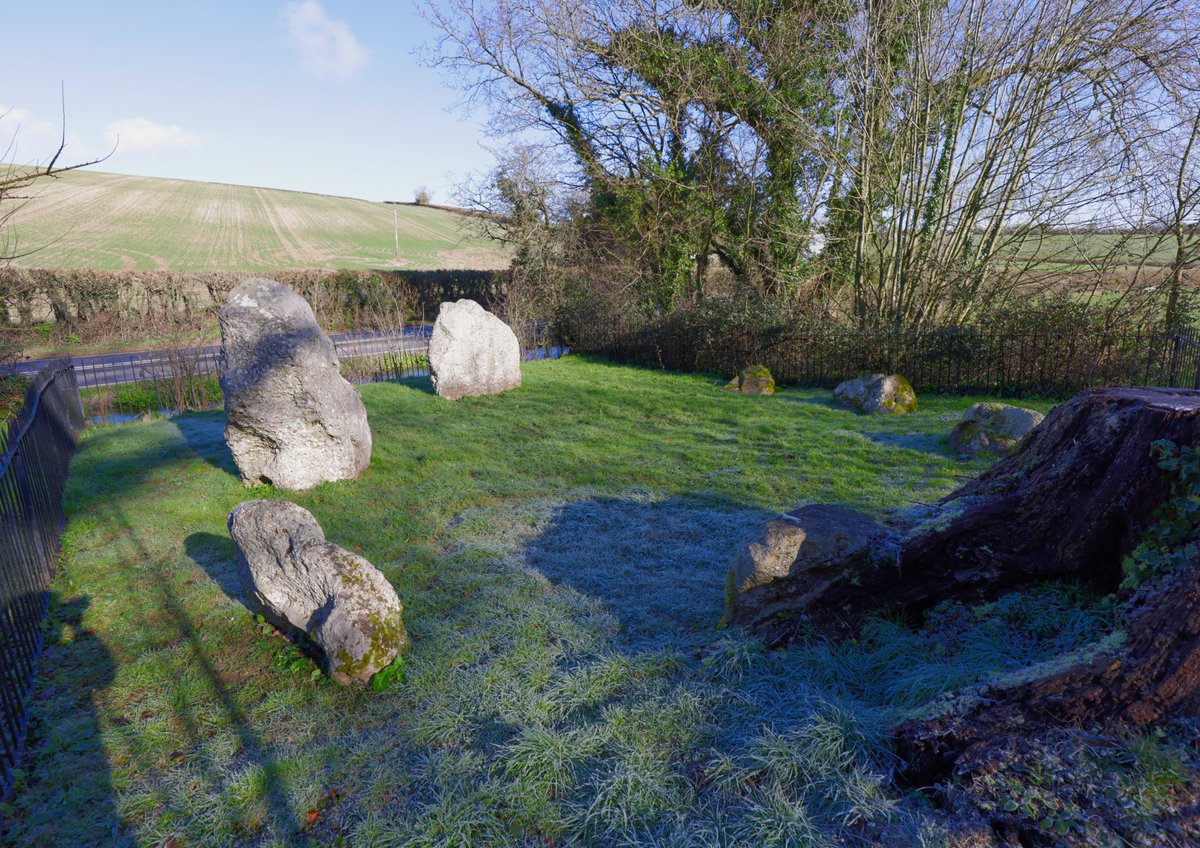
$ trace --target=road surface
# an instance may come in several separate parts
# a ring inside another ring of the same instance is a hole
[[[158,380],[173,376],[177,367],[184,367],[191,375],[215,372],[221,345],[212,344],[203,347],[186,348],[182,354],[176,350],[152,350],[72,357],[80,389],[151,380]],[[425,351],[432,327],[411,327],[399,332],[354,332],[329,334],[340,358],[408,351]],[[49,363],[60,360],[56,358],[23,361],[0,367],[0,375],[18,374],[31,378]]]

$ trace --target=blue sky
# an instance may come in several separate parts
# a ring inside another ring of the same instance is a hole
[[[473,171],[487,170],[493,158],[481,145],[483,117],[452,109],[459,97],[436,71],[420,66],[412,51],[434,35],[411,0],[371,2],[345,0],[150,2],[6,2],[4,71],[0,108],[10,113],[0,123],[0,145],[16,140],[6,159],[20,163],[42,162],[54,151],[59,133],[60,83],[65,87],[68,146],[64,159],[81,160],[105,153],[119,133],[117,152],[97,170],[302,190],[382,200],[411,200],[417,186],[429,186],[436,201],[449,201],[452,187]]]

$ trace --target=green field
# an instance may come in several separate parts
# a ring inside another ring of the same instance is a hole
[[[128,176],[81,170],[34,184],[30,199],[13,215],[6,237],[18,253],[38,248],[14,263],[27,267],[56,268],[266,271],[297,268],[380,269],[488,269],[508,267],[508,258],[497,244],[474,234],[470,218],[443,210],[281,190],[169,179]]]
[[[1014,255],[1033,269],[1056,270],[1066,273],[1098,268],[1127,273],[1138,266],[1143,266],[1153,278],[1156,269],[1168,268],[1175,260],[1176,243],[1169,237],[1159,235],[1135,234],[1124,235],[1094,232],[1064,233],[1059,232],[1040,236],[1031,233],[1018,245],[1013,246]],[[1187,248],[1194,259],[1184,264],[1188,272],[1193,270],[1196,247],[1194,240]]]

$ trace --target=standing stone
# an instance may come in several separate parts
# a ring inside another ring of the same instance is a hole
[[[951,450],[957,454],[974,454],[981,451],[996,453],[1007,453],[1016,448],[1017,444],[1043,420],[1044,416],[1037,411],[1005,404],[984,402],[974,404],[967,409],[959,423],[952,432],[949,441]]]
[[[775,382],[768,368],[763,365],[749,365],[731,379],[724,387],[725,391],[739,392],[745,394],[773,395],[775,391]]]
[[[357,390],[339,374],[337,356],[332,341],[322,333],[307,302],[288,287],[268,279],[256,278],[245,280],[232,290],[219,314],[222,341],[218,372],[227,416],[225,437],[246,486],[266,483],[290,490],[305,490],[323,482],[354,478],[370,464],[372,442],[363,402]]]
[[[914,411],[917,406],[917,397],[909,381],[902,376],[877,374],[844,381],[834,389],[834,397],[843,404],[866,414],[902,414]]]
[[[305,634],[324,654],[331,678],[344,685],[354,678],[365,682],[390,663],[409,641],[402,619],[403,606],[388,580],[364,558],[326,541],[322,529],[309,511],[285,500],[253,500],[237,505],[229,515],[228,526],[239,553],[239,577],[250,606],[285,632]]]
[[[521,385],[520,346],[516,336],[508,325],[472,300],[462,299],[454,303],[446,302],[441,304],[429,343],[429,361],[433,387],[439,396],[450,399],[498,393]]]

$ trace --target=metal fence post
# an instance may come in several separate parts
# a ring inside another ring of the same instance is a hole
[[[0,620],[0,796],[7,797],[13,789],[13,770],[18,766],[23,749],[28,713],[27,706],[42,645],[42,622],[48,606],[50,580],[54,573],[63,518],[62,495],[69,462],[84,424],[77,383],[69,360],[49,364],[34,378],[22,408],[8,421],[9,428],[0,439]]]

